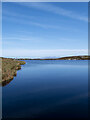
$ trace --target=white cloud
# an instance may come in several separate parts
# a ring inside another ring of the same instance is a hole
[[[47,29],[52,29],[63,30],[67,31],[66,30],[70,31],[79,32],[79,30],[71,27],[72,28],[68,27],[64,26],[66,27],[62,26],[64,25],[60,26],[47,24],[42,22],[42,23],[32,21],[29,19],[19,19],[21,18],[18,19],[14,17],[14,18],[10,16],[11,17],[3,16],[3,19],[7,21],[19,23],[17,24],[21,24],[25,25],[23,24],[28,25],[28,27],[31,25],[42,28]],[[23,17],[24,17],[24,16],[23,15]],[[25,16],[25,18],[26,18],[26,17]]]
[[[15,42],[14,40],[27,41],[28,40],[29,41],[33,41],[38,39],[34,37],[27,37],[29,38],[25,37],[7,37],[5,38],[4,36],[3,40],[7,40],[11,40]],[[9,41],[7,41],[7,42],[8,42]]]
[[[3,10],[3,15],[6,16],[14,17],[18,17],[19,20],[19,18],[24,19],[22,18],[26,19],[30,19],[28,20],[35,19],[37,18],[34,16],[30,16],[23,14],[17,13],[10,11]]]
[[[18,3],[27,7],[32,7],[42,10],[54,13],[55,14],[61,15],[71,18],[84,21],[87,22],[88,22],[88,17],[74,12],[66,9],[64,9],[60,7],[55,6],[50,4],[44,3],[38,3],[40,2],[36,3],[30,2],[32,3]]]
[[[71,29],[66,27],[60,26],[52,25],[44,23],[43,24],[43,20],[42,23],[36,22],[34,21],[36,20],[35,16],[28,16],[24,14],[14,13],[11,11],[5,11],[4,9],[3,13],[3,17],[1,17],[7,21],[17,22],[17,23],[21,24],[32,25],[46,29],[60,29],[65,30],[69,30]],[[23,5],[30,8],[31,7],[35,7],[33,8],[38,9],[53,13],[59,15],[61,15],[71,18],[84,21],[87,22],[88,22],[88,18],[85,16],[78,14],[75,13],[71,11],[63,9],[63,8],[55,6],[50,4],[44,3],[34,3],[30,2],[32,3],[18,3],[19,5]],[[78,30],[74,30],[73,27],[71,30],[77,31]]]
[[[63,25],[62,26],[58,26],[54,24],[54,25],[47,24],[42,21],[42,23],[38,22],[35,21],[37,20],[35,16],[28,16],[24,14],[17,13],[10,11],[3,10],[3,16],[2,18],[7,21],[17,22],[17,23],[21,24],[32,25],[46,29],[58,29],[65,30],[74,31],[78,31],[78,29],[67,27],[65,26],[64,28]],[[76,14],[71,11],[66,10],[62,8],[58,7],[45,3],[34,3],[30,2],[32,3],[17,3],[17,4],[25,6],[30,8],[31,7],[32,7],[43,10],[54,13],[55,14],[62,15],[68,17],[77,19],[85,21],[88,21],[87,17]]]
[[[42,24],[38,22],[34,22],[29,20],[22,20],[24,19],[20,20],[22,19],[11,18],[4,16],[3,15],[3,19],[6,19],[6,21],[10,21],[19,23],[20,24],[32,25],[46,29],[50,28],[53,29],[60,29],[60,27],[58,26],[45,24],[44,23]]]
[[[6,57],[6,56],[11,57],[33,57],[31,58],[36,57],[53,57],[54,56],[59,57],[63,56],[78,55],[84,55],[88,54],[88,49],[62,49],[48,50],[37,50],[23,49],[5,49],[2,51],[2,55]]]

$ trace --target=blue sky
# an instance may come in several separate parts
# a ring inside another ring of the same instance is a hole
[[[21,2],[19,3],[3,3],[2,6],[2,37],[3,45],[2,43],[3,51],[3,56],[8,57],[29,57],[33,58],[38,57],[57,57],[75,55],[84,55],[88,53],[88,3],[78,3],[80,2],[72,3],[68,2],[62,3],[34,3]]]

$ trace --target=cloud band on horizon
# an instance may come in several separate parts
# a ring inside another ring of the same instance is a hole
[[[2,55],[4,56],[11,57],[29,57],[33,58],[40,57],[54,57],[52,56],[58,57],[65,56],[69,56],[74,55],[72,56],[79,55],[88,55],[88,49],[58,49],[52,50],[54,49],[50,50],[37,50],[23,49],[12,49],[14,50],[9,49],[5,49],[2,51]]]

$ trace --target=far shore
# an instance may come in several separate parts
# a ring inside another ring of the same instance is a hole
[[[39,58],[33,58],[35,59],[27,58],[19,58],[16,60],[90,60],[90,56],[86,55],[82,56],[71,56],[58,58],[43,58],[45,59]]]
[[[21,65],[24,65],[26,62],[23,60],[90,60],[90,56],[84,55],[86,56],[72,56],[68,57],[56,58],[40,59],[40,58],[35,59],[25,58],[17,58],[19,59],[11,58],[6,58],[0,57],[2,59],[2,63],[1,61],[0,66],[3,66],[1,67],[0,68],[1,73],[2,72],[1,76],[2,74],[2,78],[0,82],[0,83],[3,87],[4,85],[9,83],[14,77],[15,76],[17,75],[17,70],[21,69]]]

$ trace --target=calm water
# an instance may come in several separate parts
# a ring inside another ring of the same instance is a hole
[[[73,60],[67,60],[63,61],[55,60],[42,61],[38,60],[33,60],[31,61],[27,60],[25,65],[22,66],[22,69],[17,72],[17,75],[10,83],[3,87],[3,118],[53,118],[70,118],[74,117],[79,118],[83,117],[83,118],[88,116],[88,61],[78,60],[77,61]]]

